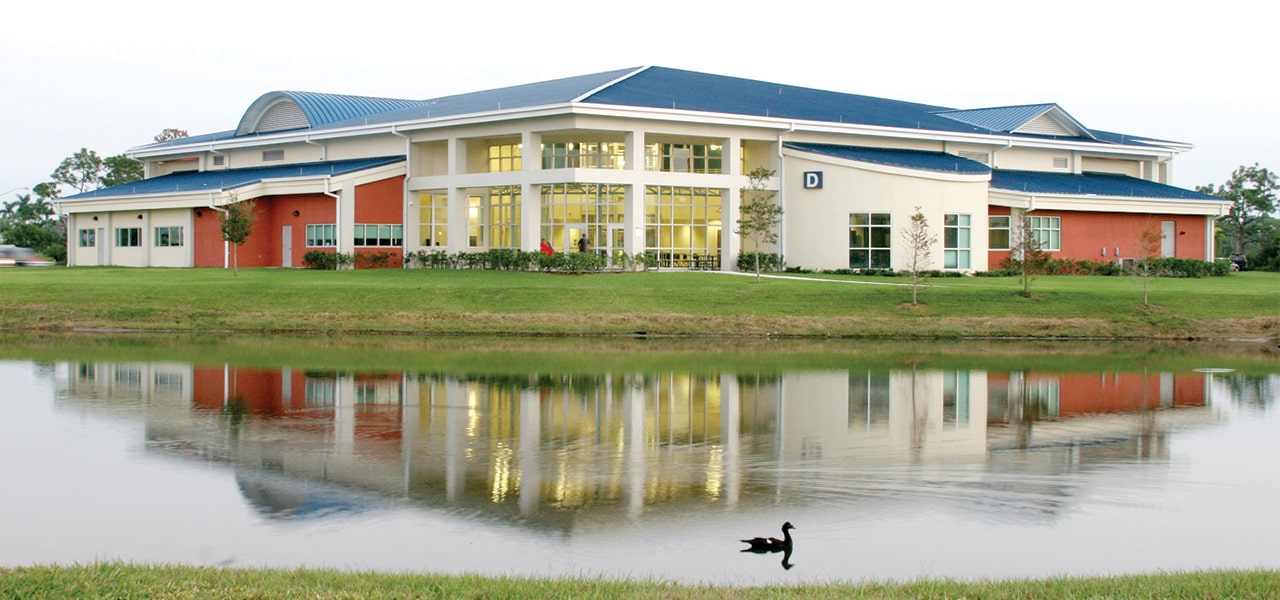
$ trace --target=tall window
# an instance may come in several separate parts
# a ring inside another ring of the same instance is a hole
[[[646,241],[646,252],[655,257],[662,266],[691,266],[706,259],[714,265],[719,259],[722,229],[722,191],[718,189],[656,186],[647,186],[645,203]]]
[[[470,196],[468,200],[468,246],[474,248],[518,248],[520,243],[521,201],[521,186],[498,186],[490,188],[488,197],[477,195]]]
[[[78,232],[78,243],[79,247],[96,247],[96,230],[92,229],[80,229]]]
[[[715,144],[672,144],[657,143],[646,145],[646,170],[654,171],[717,174],[722,173],[722,146]]]
[[[337,246],[336,235],[336,225],[330,224],[324,224],[320,225],[306,225],[306,247],[332,247]]]
[[[183,227],[156,227],[154,230],[154,247],[178,247],[183,246]]]
[[[574,228],[578,235],[586,235],[592,248],[604,248],[608,242],[608,225],[623,225],[625,216],[625,187],[585,183],[541,185],[541,237],[549,242],[557,251],[568,252],[575,251],[573,238]]]
[[[495,144],[488,147],[488,168],[489,172],[501,172],[520,171],[522,168],[522,144]]]
[[[116,247],[141,247],[141,228],[115,228],[116,238]]]
[[[849,269],[891,269],[891,219],[889,213],[852,213],[849,217]]]
[[[989,241],[988,246],[990,250],[1010,250],[1010,216],[990,216],[988,226],[988,235]]]
[[[403,226],[398,224],[354,224],[353,229],[353,240],[355,246],[375,247],[379,246],[392,247],[400,247],[403,243]]]
[[[971,216],[966,214],[945,214],[944,219],[944,268],[953,269],[968,269],[971,265],[971,241]]]
[[[546,169],[579,168],[619,169],[625,168],[625,144],[605,142],[557,142],[543,144],[542,168]]]
[[[424,247],[444,247],[448,245],[448,194],[420,194],[419,198],[420,236],[421,242]]]
[[[1036,217],[1034,216],[1030,218],[1031,233],[1037,244],[1040,250],[1060,251],[1060,217]]]

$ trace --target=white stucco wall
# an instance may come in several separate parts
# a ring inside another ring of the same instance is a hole
[[[932,268],[943,269],[943,227],[945,213],[969,214],[971,218],[971,270],[987,270],[987,176],[960,176],[882,167],[848,161],[818,159],[792,153],[787,156],[784,206],[786,259],[787,265],[813,269],[848,269],[849,214],[854,213],[890,213],[892,226],[891,255],[892,269],[905,269],[908,257],[902,241],[902,234],[917,206],[924,213],[937,242],[932,249]],[[822,171],[823,189],[803,189],[803,172]]]

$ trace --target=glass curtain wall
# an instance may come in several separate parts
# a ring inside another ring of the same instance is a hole
[[[647,186],[645,202],[646,239],[645,252],[657,260],[659,265],[665,267],[684,267],[719,268],[721,249],[722,223],[722,189],[655,186]]]
[[[427,248],[442,247],[448,247],[448,197],[446,193],[419,194],[419,239],[422,246]]]
[[[625,219],[625,186],[584,183],[564,183],[565,184],[542,185],[541,190],[541,237],[551,244],[557,252],[570,252],[579,250],[574,245],[580,235],[586,235],[589,248],[600,250],[607,245],[609,225],[621,227]]]

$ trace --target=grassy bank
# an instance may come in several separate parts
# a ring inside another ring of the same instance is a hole
[[[500,577],[417,575],[385,575],[331,571],[293,571],[101,564],[88,566],[0,569],[0,596],[7,598],[395,598],[765,598],[992,598],[996,599],[1129,598],[1204,599],[1209,598],[1276,598],[1280,593],[1280,571],[1221,571],[1098,578],[1066,578],[981,582],[930,581],[885,583],[747,587],[677,585],[672,583],[611,581],[600,579],[543,580]]]
[[[1033,298],[1021,297],[1016,278],[940,278],[921,294],[921,307],[907,307],[911,291],[894,278],[754,279],[713,273],[669,272],[572,276],[514,272],[433,270],[317,271],[245,268],[238,276],[221,269],[150,269],[82,268],[76,269],[8,270],[0,273],[0,328],[29,330],[120,329],[138,330],[267,332],[596,335],[710,335],[848,337],[1062,337],[1226,339],[1240,337],[1275,338],[1280,336],[1280,274],[1242,273],[1223,278],[1157,280],[1152,284],[1151,307],[1142,306],[1141,281],[1123,277],[1040,277],[1033,283]]]

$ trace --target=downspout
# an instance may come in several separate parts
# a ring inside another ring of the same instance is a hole
[[[410,165],[411,143],[410,137],[397,131],[396,127],[393,125],[391,129],[392,135],[401,137],[405,139],[405,147],[404,151],[406,172],[402,184],[402,248],[402,269],[408,268],[408,252],[407,252],[409,236],[408,228],[409,204],[410,206],[409,196],[408,181],[410,173]]]
[[[324,178],[324,187],[323,194],[332,197],[335,201],[335,251],[340,253],[341,245],[341,222],[342,218],[341,211],[341,196],[330,191],[331,175]]]
[[[321,147],[321,152],[320,161],[327,161],[327,148],[326,144],[321,143],[312,141],[309,135],[304,138],[304,143],[313,145],[317,145]]]
[[[780,257],[784,266],[786,262],[786,235],[787,223],[785,175],[785,161],[783,149],[783,137],[795,132],[796,128],[794,121],[787,130],[778,134],[777,151],[779,160],[778,177],[779,190],[778,194],[779,206],[782,210],[779,226],[778,247]],[[756,252],[761,252],[757,247]]]
[[[224,237],[224,269],[229,268],[230,250],[230,242],[226,241]],[[210,193],[208,208],[219,213],[226,214],[227,210],[215,206],[215,198],[213,193]]]

